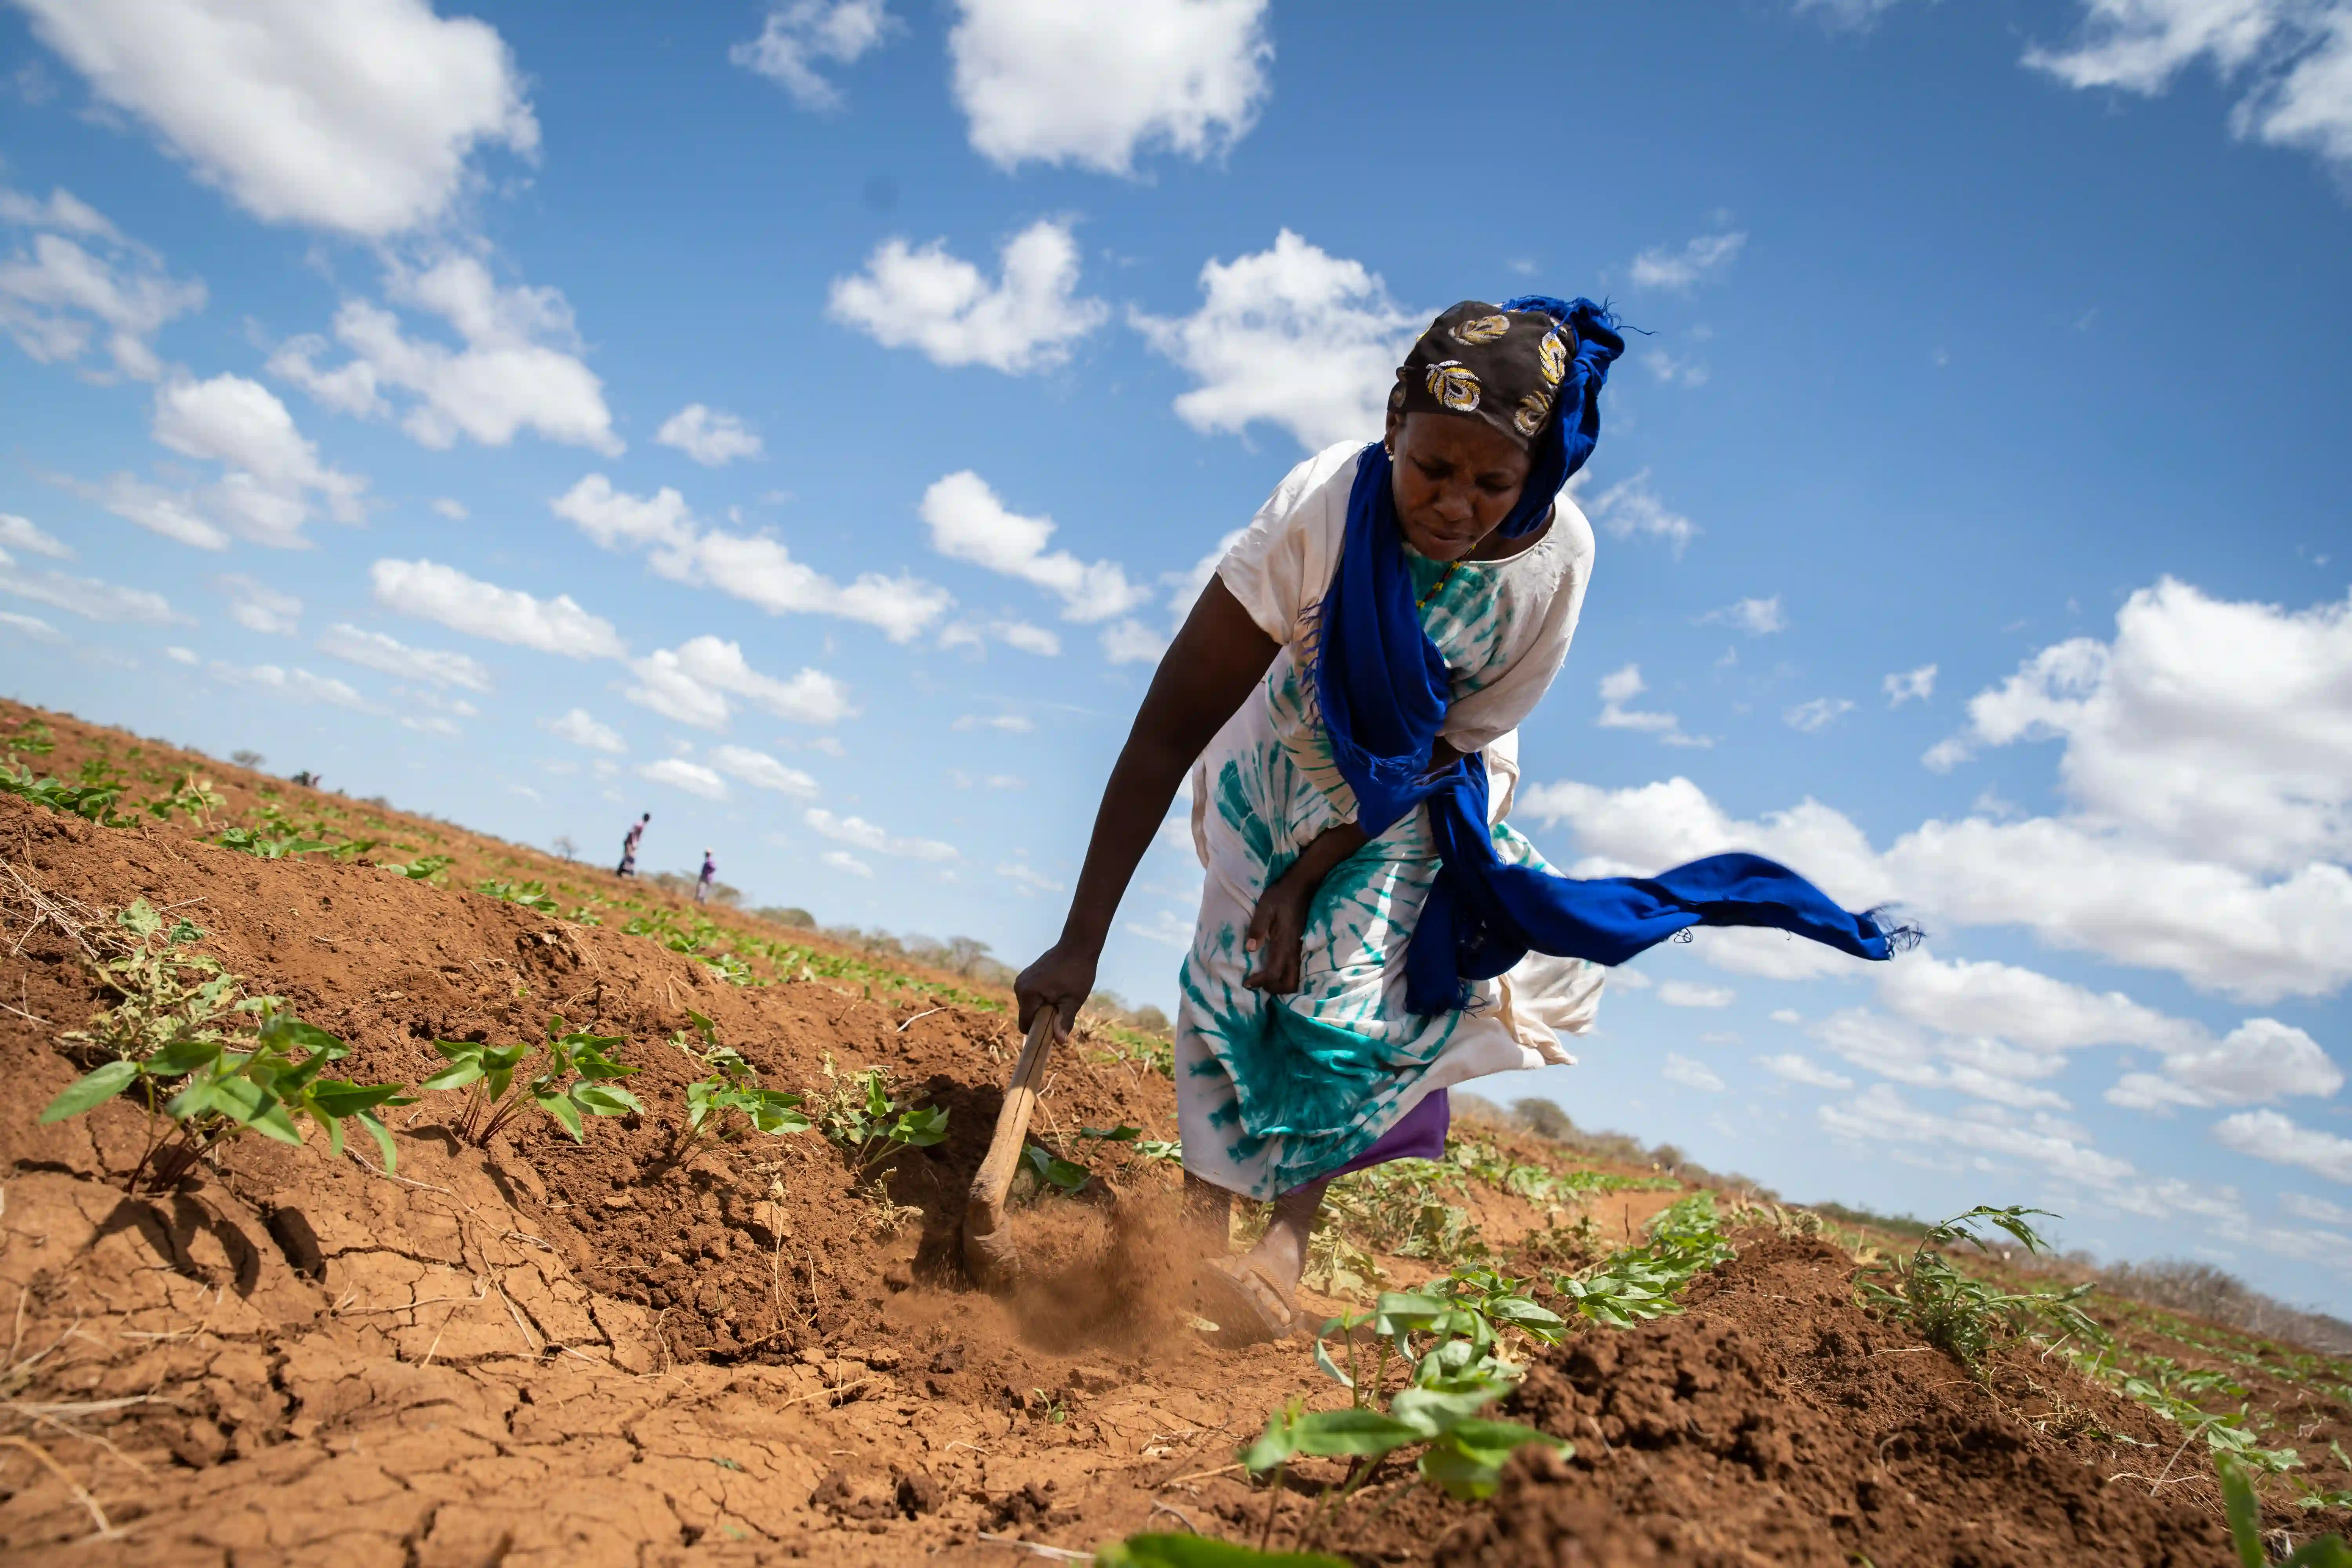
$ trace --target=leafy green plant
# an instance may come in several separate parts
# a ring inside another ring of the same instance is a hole
[[[289,1145],[302,1143],[299,1120],[306,1117],[326,1129],[334,1153],[342,1152],[344,1121],[355,1121],[375,1139],[389,1170],[397,1161],[392,1140],[375,1113],[380,1108],[414,1102],[399,1084],[362,1084],[323,1076],[324,1068],[350,1054],[342,1040],[302,1021],[271,997],[236,999],[239,980],[209,957],[184,950],[205,934],[184,919],[170,923],[141,900],[116,917],[123,951],[100,965],[101,979],[123,999],[85,1030],[66,1037],[116,1053],[58,1094],[39,1115],[45,1124],[78,1116],[133,1089],[148,1112],[148,1143],[124,1183],[128,1191],[165,1191],[182,1180],[205,1154],[249,1130]]]
[[[453,863],[453,858],[446,855],[428,855],[418,857],[405,863],[386,863],[379,868],[414,880],[445,884],[446,868]]]
[[[889,1094],[884,1071],[877,1067],[842,1079],[827,1058],[824,1069],[835,1087],[819,1120],[825,1137],[849,1151],[855,1170],[860,1176],[908,1149],[936,1145],[947,1137],[948,1112],[940,1107],[904,1108]]]
[[[1980,1205],[1928,1227],[1911,1253],[1876,1261],[1858,1272],[1855,1290],[1864,1308],[1887,1320],[1907,1323],[1924,1339],[1976,1373],[1988,1351],[2003,1333],[2022,1333],[2036,1327],[2053,1331],[2060,1337],[2103,1342],[2108,1335],[2076,1304],[2095,1288],[2088,1283],[2058,1292],[2012,1292],[1956,1269],[1939,1249],[1964,1242],[1986,1250],[1979,1226],[1998,1226],[2034,1254],[2048,1251],[2048,1244],[2030,1224],[2029,1215],[2051,1216],[2048,1210]]]
[[[1433,1259],[1482,1256],[1486,1247],[1466,1208],[1446,1201],[1445,1186],[1459,1186],[1460,1173],[1445,1162],[1400,1160],[1340,1177],[1327,1189],[1321,1224],[1335,1227],[1363,1247],[1405,1258]]]
[[[612,1059],[611,1050],[625,1044],[624,1038],[571,1030],[560,1016],[551,1017],[544,1059],[536,1074],[521,1079],[520,1071],[537,1047],[525,1041],[506,1045],[436,1040],[434,1048],[452,1064],[423,1083],[425,1090],[469,1090],[455,1131],[466,1142],[484,1144],[526,1106],[536,1106],[579,1142],[585,1142],[582,1115],[614,1116],[644,1111],[640,1100],[613,1081],[641,1070]]]
[[[210,816],[226,805],[226,798],[205,776],[190,772],[184,774],[176,785],[169,792],[142,803],[142,809],[159,820],[168,821],[174,813],[184,815],[201,826],[208,826]]]
[[[801,1109],[804,1099],[797,1094],[758,1088],[756,1068],[735,1049],[719,1042],[716,1026],[709,1017],[689,1009],[687,1015],[702,1043],[697,1047],[683,1029],[674,1033],[669,1040],[693,1061],[711,1070],[709,1077],[687,1085],[686,1137],[678,1152],[682,1155],[706,1135],[723,1142],[729,1114],[739,1114],[752,1130],[774,1137],[808,1131],[812,1123]]]
[[[263,859],[275,860],[299,855],[326,852],[331,847],[322,840],[305,837],[292,832],[273,832],[230,826],[212,840],[217,845]]]
[[[0,739],[0,744],[12,753],[18,752],[37,755],[47,755],[55,751],[54,735],[47,726],[38,720],[27,719],[15,733]]]
[[[2070,1363],[2087,1376],[2101,1381],[2185,1429],[2189,1441],[2201,1437],[2217,1459],[2225,1456],[2272,1473],[2281,1473],[2301,1465],[2300,1453],[2293,1447],[2265,1447],[2250,1423],[2260,1418],[2248,1401],[2248,1390],[2219,1372],[2189,1372],[2170,1358],[2147,1352],[2128,1356],[2102,1334],[2097,1354],[2069,1352]],[[2236,1411],[2210,1411],[2189,1395],[2218,1395],[2239,1402]],[[2116,1363],[2129,1359],[2129,1371]]]
[[[1586,1319],[1617,1329],[1683,1310],[1674,1298],[1697,1273],[1732,1259],[1737,1251],[1723,1235],[1711,1193],[1698,1193],[1677,1202],[1650,1220],[1643,1246],[1622,1249],[1581,1273],[1559,1277],[1553,1282],[1556,1289]]]
[[[2261,1529],[2259,1499],[2242,1464],[2228,1454],[2216,1455],[2216,1468],[2233,1547],[2242,1568],[2269,1568],[2272,1560],[2264,1546]],[[2352,1568],[2352,1548],[2341,1535],[2331,1535],[2306,1542],[2279,1561],[2276,1568]]]
[[[1024,1163],[1035,1177],[1040,1192],[1049,1188],[1066,1193],[1076,1193],[1091,1178],[1092,1173],[1083,1164],[1058,1156],[1041,1145],[1031,1143],[1024,1151]]]
[[[70,782],[53,777],[37,777],[28,767],[21,765],[12,768],[0,767],[0,790],[38,805],[81,817],[109,827],[132,826],[136,819],[118,814],[112,809],[125,793],[122,782],[90,781]]]
[[[1139,1128],[1126,1123],[1111,1129],[1080,1128],[1078,1135],[1085,1139],[1125,1144],[1144,1159],[1168,1162],[1180,1161],[1181,1157],[1181,1142],[1171,1140],[1155,1140],[1143,1138]]]
[[[492,879],[477,882],[475,891],[487,897],[512,903],[541,913],[553,914],[557,912],[557,902],[539,880],[518,881],[500,879]]]

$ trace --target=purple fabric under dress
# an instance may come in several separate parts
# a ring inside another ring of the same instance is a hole
[[[1371,1145],[1330,1173],[1335,1177],[1387,1162],[1406,1158],[1436,1159],[1444,1154],[1445,1137],[1450,1125],[1450,1105],[1445,1089],[1440,1089],[1425,1096]]]

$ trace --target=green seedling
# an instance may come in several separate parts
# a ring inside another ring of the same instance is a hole
[[[86,780],[76,784],[52,777],[36,777],[29,768],[20,765],[12,769],[0,767],[0,790],[51,809],[77,816],[108,827],[133,826],[136,819],[118,814],[112,809],[125,793],[122,783]]]
[[[624,1038],[569,1030],[561,1016],[550,1017],[544,1063],[534,1076],[520,1079],[520,1069],[536,1048],[525,1041],[506,1045],[436,1040],[434,1048],[452,1064],[420,1086],[426,1090],[469,1089],[456,1131],[462,1140],[483,1145],[527,1105],[541,1110],[578,1142],[585,1142],[582,1115],[612,1116],[643,1112],[644,1107],[633,1094],[611,1081],[640,1070],[614,1060],[608,1052],[625,1044]]]
[[[405,863],[385,863],[381,868],[414,880],[446,884],[446,868],[454,862],[452,857],[439,855],[420,856]]]
[[[1860,1305],[1882,1318],[1907,1323],[1929,1343],[1946,1352],[1971,1372],[1979,1373],[1984,1357],[1998,1338],[2038,1328],[2055,1331],[2059,1338],[2104,1342],[2109,1336],[2077,1303],[2095,1288],[2088,1283],[2058,1292],[2011,1292],[1957,1270],[1938,1249],[1962,1241],[1986,1250],[1979,1226],[1998,1226],[2034,1254],[2048,1251],[2048,1244],[2030,1224],[2029,1215],[2057,1217],[2036,1208],[1978,1206],[1929,1227],[1910,1254],[1865,1265],[1855,1279]]]
[[[1041,1191],[1048,1187],[1066,1193],[1076,1193],[1091,1177],[1091,1172],[1084,1165],[1060,1157],[1040,1145],[1032,1143],[1024,1149],[1024,1162],[1035,1176]]]
[[[1093,1557],[1097,1568],[1350,1568],[1344,1560],[1316,1552],[1271,1552],[1212,1537],[1185,1533],[1142,1533],[1098,1548]]]
[[[929,1147],[942,1142],[947,1134],[948,1112],[942,1108],[903,1109],[888,1093],[884,1070],[873,1067],[841,1082],[828,1058],[824,1065],[826,1075],[836,1079],[836,1089],[821,1119],[824,1136],[850,1151],[854,1167],[860,1175],[887,1162],[908,1148]]]
[[[688,1016],[703,1043],[698,1047],[682,1029],[673,1033],[669,1041],[693,1061],[710,1069],[710,1076],[686,1086],[687,1135],[678,1151],[681,1157],[706,1135],[723,1142],[728,1113],[739,1113],[754,1131],[775,1137],[807,1131],[812,1124],[802,1110],[802,1095],[758,1088],[756,1070],[740,1053],[719,1041],[716,1026],[709,1017],[688,1009]]]
[[[1466,1207],[1446,1201],[1446,1188],[1459,1192],[1462,1181],[1457,1168],[1444,1161],[1401,1160],[1341,1177],[1327,1189],[1322,1221],[1364,1247],[1412,1258],[1435,1259],[1483,1256],[1487,1249]]]
[[[299,855],[325,852],[331,847],[325,841],[301,837],[291,832],[269,833],[236,826],[223,830],[213,841],[219,846],[268,860],[275,860]]]
[[[2242,1464],[2228,1454],[2219,1454],[2215,1462],[2232,1544],[2242,1568],[2269,1568],[2273,1561],[2265,1548],[2261,1529],[2259,1499]],[[2308,1541],[2277,1562],[2277,1568],[2352,1568],[2352,1548],[2341,1535],[2331,1535]]]
[[[557,911],[557,902],[541,882],[535,880],[519,881],[493,878],[478,882],[474,890],[482,895],[544,913],[552,914]]]
[[[1622,1249],[1592,1268],[1554,1279],[1555,1289],[1586,1319],[1619,1329],[1683,1310],[1673,1298],[1699,1272],[1730,1260],[1737,1253],[1723,1235],[1711,1194],[1701,1193],[1679,1201],[1653,1218],[1646,1228],[1647,1241],[1641,1247]]]
[[[157,819],[168,821],[174,813],[184,814],[201,827],[209,827],[211,815],[226,807],[226,798],[212,786],[208,779],[191,772],[184,774],[173,791],[143,803],[143,809]]]
[[[37,755],[47,755],[55,751],[54,735],[46,724],[37,720],[28,720],[13,734],[0,739],[0,744],[12,753],[18,752]]]
[[[205,934],[184,919],[166,928],[163,917],[141,900],[117,916],[127,951],[100,965],[100,976],[124,1001],[70,1038],[114,1049],[117,1056],[68,1086],[39,1115],[45,1124],[80,1115],[126,1092],[135,1092],[148,1113],[149,1138],[125,1184],[129,1192],[168,1190],[187,1175],[205,1154],[249,1130],[285,1143],[301,1144],[300,1119],[307,1117],[325,1129],[335,1154],[343,1152],[343,1122],[354,1120],[375,1139],[389,1171],[397,1162],[393,1142],[375,1111],[414,1101],[399,1084],[363,1084],[321,1076],[324,1067],[350,1054],[344,1041],[299,1019],[272,998],[236,999],[238,980],[208,957],[181,951]],[[241,1032],[247,1016],[256,1019],[249,1037]]]
[[[1144,1159],[1158,1161],[1179,1161],[1182,1157],[1181,1142],[1147,1139],[1141,1136],[1141,1129],[1122,1123],[1114,1129],[1081,1128],[1078,1136],[1087,1139],[1125,1144]]]

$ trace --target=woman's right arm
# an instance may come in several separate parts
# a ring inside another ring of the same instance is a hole
[[[1100,952],[1123,894],[1189,768],[1268,669],[1280,646],[1256,625],[1220,578],[1213,577],[1160,662],[1105,791],[1060,941],[1015,979],[1020,1026],[1025,1031],[1040,1006],[1055,1007],[1063,1038],[1094,984]]]

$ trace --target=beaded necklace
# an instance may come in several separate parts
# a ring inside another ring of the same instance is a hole
[[[1446,563],[1444,571],[1427,591],[1417,599],[1415,606],[1416,612],[1425,609],[1429,604],[1444,587],[1459,564],[1458,560]]]

